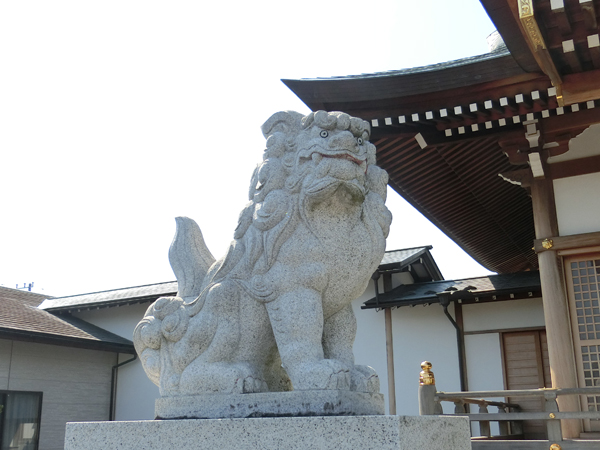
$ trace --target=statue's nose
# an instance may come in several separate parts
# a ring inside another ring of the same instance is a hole
[[[348,131],[344,131],[336,135],[330,142],[329,146],[333,149],[344,149],[349,151],[353,153],[358,153],[359,149],[356,138],[354,137],[352,133]]]

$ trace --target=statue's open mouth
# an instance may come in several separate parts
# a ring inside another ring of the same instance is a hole
[[[319,154],[324,158],[331,158],[344,159],[352,162],[360,166],[361,165],[366,161],[362,160],[361,160],[347,153],[342,153],[338,154]]]
[[[367,168],[366,155],[362,158],[352,153],[347,150],[341,150],[335,151],[321,152],[316,150],[309,154],[306,152],[301,152],[299,155],[300,158],[311,159],[317,166],[325,158],[339,159],[346,160],[355,164],[362,168],[366,172]]]

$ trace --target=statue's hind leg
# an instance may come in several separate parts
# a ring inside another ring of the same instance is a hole
[[[236,361],[234,357],[240,345],[240,330],[239,291],[234,281],[226,280],[211,287],[208,293],[202,311],[191,319],[186,337],[177,343],[177,352],[183,365],[178,385],[180,394],[189,395],[208,393],[235,393],[262,392],[267,390],[266,384],[262,379],[261,372],[251,363]],[[185,361],[186,354],[196,354],[201,353],[191,361]],[[203,330],[208,328],[213,329],[212,334],[204,336]]]
[[[267,304],[267,309],[282,362],[291,380],[294,390],[329,389],[350,389],[349,366],[340,361],[329,359],[325,359],[322,345],[323,327],[323,316],[321,295],[317,291],[307,288],[299,288],[283,294],[277,299]]]

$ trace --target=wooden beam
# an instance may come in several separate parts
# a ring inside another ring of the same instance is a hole
[[[522,169],[506,172],[499,174],[500,177],[506,181],[512,184],[518,185],[524,188],[529,188],[531,185],[532,176],[531,172],[529,168],[525,169]]]
[[[596,34],[588,35],[587,38],[587,44],[591,60],[593,65],[595,69],[600,69],[600,36],[597,32]]]
[[[549,164],[546,169],[549,173],[549,177],[552,179],[557,179],[600,172],[600,155],[571,160],[558,163]]]
[[[569,65],[572,71],[576,73],[582,72],[582,68],[579,56],[578,57],[573,39],[562,41],[562,47],[565,58]]]
[[[583,72],[564,76],[564,81],[562,87],[562,93],[565,106],[577,103],[587,102],[589,100],[595,100],[600,98],[600,70],[596,70]]]
[[[545,135],[560,134],[587,127],[596,123],[600,123],[600,108],[593,108],[589,109],[581,110],[576,114],[557,115],[543,119],[543,130]],[[551,142],[551,140],[546,139],[546,142]],[[577,76],[583,75],[585,74],[577,74]]]
[[[555,87],[560,87],[562,80],[549,52],[543,36],[534,15],[533,0],[518,0],[519,17],[522,33],[532,51],[534,57],[544,73],[548,76]],[[562,102],[559,95],[559,103]]]
[[[587,30],[592,32],[597,31],[598,26],[596,18],[596,12],[594,6],[593,0],[579,0],[579,5],[583,14],[584,22]]]
[[[600,245],[600,232],[591,232],[593,233],[588,233],[566,236],[556,236],[544,239],[536,239],[534,242],[534,249],[536,253],[540,253],[548,251],[556,251],[569,250],[573,249],[591,247]]]
[[[564,0],[551,0],[551,9],[555,20],[562,35],[566,35],[571,34],[572,30],[569,17],[564,5]]]

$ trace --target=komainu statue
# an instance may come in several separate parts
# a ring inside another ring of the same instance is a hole
[[[147,375],[158,385],[162,396],[180,396],[220,393],[236,394],[301,390],[346,390],[370,393],[379,391],[379,381],[372,368],[355,364],[352,348],[357,326],[350,302],[362,294],[383,256],[391,215],[385,205],[387,173],[375,165],[375,146],[369,142],[369,123],[343,113],[319,111],[306,116],[289,111],[275,113],[262,127],[267,143],[262,162],[252,174],[248,205],[242,210],[232,243],[225,256],[216,262],[207,248],[197,224],[188,218],[178,218],[176,235],[169,252],[170,261],[178,282],[178,296],[160,298],[150,307],[134,331],[134,343]]]

